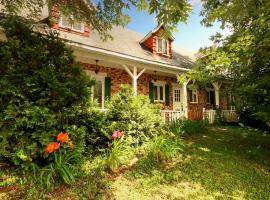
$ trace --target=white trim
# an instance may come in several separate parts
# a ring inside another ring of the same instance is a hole
[[[167,40],[163,38],[156,36],[156,52],[160,54],[168,56],[169,54],[169,40]],[[158,47],[159,41],[160,39],[161,41],[162,47],[162,51],[159,51],[159,45]],[[167,43],[166,47],[167,49],[166,48],[166,53],[163,52],[163,50],[165,42]]]
[[[101,73],[95,74],[95,72],[88,70],[84,70],[86,73],[87,74],[91,76],[91,78],[96,79],[94,80],[98,80],[102,82],[102,96],[101,109],[104,109],[105,107],[105,77],[108,75],[105,73]],[[94,96],[94,86],[92,86],[91,91],[92,89],[92,93],[91,97],[93,100]]]
[[[154,88],[156,85],[157,89],[157,99],[156,101],[154,96],[154,102],[165,102],[165,88],[166,82],[164,81],[155,81],[157,82],[152,81]],[[163,91],[163,100],[160,100],[160,87],[164,88],[162,89]]]
[[[81,22],[81,30],[77,29],[74,28],[72,23],[68,22],[70,23],[70,26],[67,26],[63,25],[63,15],[60,15],[59,23],[59,27],[69,29],[75,31],[75,32],[84,33],[84,24],[85,23]],[[73,16],[70,17],[73,18]]]
[[[192,98],[189,102],[189,103],[196,104],[198,103],[198,90],[196,89],[191,89],[189,88],[187,89],[192,91],[191,95],[192,94]],[[193,98],[194,96],[193,95],[196,95],[196,100],[195,102]],[[189,98],[189,95],[188,96]]]
[[[80,43],[68,40],[71,42],[66,42],[66,43],[75,47],[78,47],[91,51],[105,55],[110,55],[115,57],[124,59],[137,62],[141,62],[141,64],[147,64],[152,65],[156,68],[157,66],[164,67],[165,67],[172,70],[176,70],[181,72],[185,71],[184,72],[191,70],[190,69],[184,68],[178,66],[172,65],[167,64],[154,61],[152,61],[145,59],[128,55],[127,55],[120,53],[114,52],[107,50],[95,47],[94,47]],[[124,63],[119,61],[121,60],[116,61],[121,64],[123,64]],[[167,73],[176,73],[171,71]],[[161,71],[162,71],[162,69],[158,70]]]

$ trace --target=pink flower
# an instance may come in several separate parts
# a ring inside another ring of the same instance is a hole
[[[123,131],[116,130],[118,131],[114,131],[112,134],[112,138],[116,138],[122,136],[123,135]]]

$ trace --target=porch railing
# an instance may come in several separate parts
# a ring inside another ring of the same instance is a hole
[[[223,110],[222,109],[221,114],[222,121],[227,122],[236,122],[238,121],[238,117],[236,111],[234,110]],[[203,113],[203,117],[204,119],[209,121],[210,124],[213,124],[215,121],[217,117],[217,113],[216,110],[205,110],[204,108]]]
[[[161,114],[163,123],[166,123],[173,122],[179,119],[183,119],[185,116],[185,112],[183,111],[167,110],[161,110]]]

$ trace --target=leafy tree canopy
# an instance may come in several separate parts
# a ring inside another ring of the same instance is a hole
[[[111,36],[107,33],[112,27],[113,25],[124,26],[130,21],[130,17],[124,11],[125,9],[129,9],[133,6],[140,10],[146,10],[148,13],[156,16],[158,23],[163,23],[167,28],[168,34],[176,30],[176,26],[179,21],[186,22],[188,14],[191,10],[191,6],[187,0],[179,0],[175,1],[169,0],[103,0],[55,0],[47,0],[43,1],[39,0],[22,0],[18,1],[0,0],[0,3],[4,6],[7,13],[15,14],[22,10],[28,10],[29,16],[34,17],[38,16],[46,3],[49,7],[56,6],[65,14],[72,14],[75,18],[84,20],[90,24],[92,29],[96,30],[105,39]]]
[[[240,109],[251,109],[253,113],[253,117],[260,119],[269,123],[270,119],[270,42],[270,2],[267,0],[247,0],[243,1],[239,0],[210,0],[208,1],[203,1],[203,9],[201,13],[204,17],[201,23],[206,26],[210,26],[216,21],[221,22],[222,28],[227,27],[232,30],[232,34],[226,37],[218,33],[211,38],[215,45],[200,50],[200,54],[201,58],[197,60],[195,68],[185,75],[201,83],[205,83],[220,80],[229,79],[232,92],[238,96],[241,101]],[[183,76],[179,79],[183,80]]]

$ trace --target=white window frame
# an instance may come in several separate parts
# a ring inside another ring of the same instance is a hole
[[[189,103],[198,103],[198,90],[196,89],[187,89],[192,91],[192,96],[191,94],[192,98]],[[194,101],[194,93],[196,96],[196,101]],[[188,95],[189,95],[189,94],[188,93]]]
[[[86,73],[93,79],[98,80],[102,82],[102,98],[101,107],[99,108],[104,109],[105,107],[105,77],[107,77],[107,74],[105,73],[101,73],[100,71],[98,75],[93,72],[94,71],[85,70]],[[93,101],[94,99],[94,86],[92,86],[91,89],[92,92],[91,97]]]
[[[158,87],[157,92],[157,101],[154,96],[154,102],[165,102],[165,87],[166,83],[162,81],[155,81],[157,82],[153,82],[153,86],[155,87],[156,85]],[[163,87],[163,100],[160,100],[160,87]]]
[[[164,55],[168,55],[169,53],[169,40],[163,39],[165,38],[156,37],[156,52],[159,53],[163,54]],[[162,49],[160,52],[158,47],[159,43],[159,39],[161,39],[162,43]],[[165,50],[165,46],[164,48],[165,45],[165,41],[167,43],[167,47],[166,52],[164,52]]]
[[[67,26],[63,25],[63,15],[61,15],[60,18],[59,23],[59,27],[64,28],[66,28],[72,30],[76,32],[84,33],[84,24],[85,23],[81,22],[81,30],[77,29],[76,30],[73,26],[73,23],[70,22],[69,25],[71,26]],[[70,18],[73,20],[73,17],[72,14]],[[66,17],[68,17],[67,15]]]

